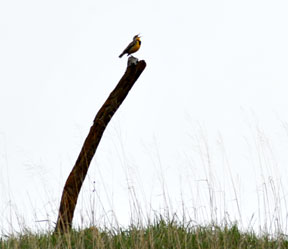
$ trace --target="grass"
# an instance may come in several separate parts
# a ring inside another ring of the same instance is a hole
[[[64,235],[53,234],[53,211],[58,210],[51,201],[51,212],[46,210],[46,216],[37,211],[34,218],[35,223],[47,221],[46,230],[28,229],[25,224],[25,220],[11,204],[10,216],[5,213],[11,229],[0,222],[0,249],[26,248],[32,249],[41,248],[74,249],[111,248],[156,248],[182,248],[216,248],[238,249],[245,248],[273,248],[277,249],[288,248],[287,223],[288,204],[286,191],[282,179],[287,178],[284,171],[280,171],[271,151],[268,142],[264,139],[252,154],[258,161],[259,165],[254,167],[256,177],[249,177],[253,172],[245,170],[244,184],[252,195],[244,199],[244,204],[240,192],[240,184],[232,173],[225,151],[221,154],[225,160],[222,172],[219,165],[214,165],[207,141],[203,138],[196,147],[200,150],[199,159],[194,154],[195,163],[186,165],[184,177],[177,182],[177,173],[173,172],[169,181],[167,172],[163,172],[160,155],[155,157],[160,159],[155,162],[156,170],[151,173],[149,183],[153,182],[154,177],[159,180],[160,186],[153,189],[157,194],[147,198],[144,193],[149,192],[143,186],[142,181],[143,171],[138,174],[137,167],[131,169],[124,155],[122,170],[127,181],[128,197],[129,206],[122,201],[114,203],[114,196],[123,196],[119,189],[107,188],[106,179],[110,177],[111,170],[107,171],[107,175],[102,176],[103,167],[94,167],[95,173],[90,173],[92,177],[85,193],[86,198],[79,202],[78,213],[73,221],[76,228],[79,223],[81,228],[77,228]],[[122,204],[128,214],[130,210],[130,227],[118,221],[118,217],[123,218],[123,213],[116,214],[115,208]],[[255,180],[255,187],[248,185],[250,180]],[[177,192],[175,186],[179,188],[181,198],[177,198]],[[251,218],[246,217],[251,214],[247,208],[253,206]],[[181,171],[180,164],[175,164],[177,168],[176,172]],[[251,196],[255,198],[256,202],[245,204],[252,200]],[[39,228],[43,229],[46,223],[40,223]],[[157,212],[167,214],[163,216],[157,216]],[[122,186],[123,182],[117,182],[116,186]],[[12,232],[6,236],[8,230]],[[202,175],[199,169],[203,169]],[[263,136],[261,132],[261,141]],[[255,204],[258,203],[258,209]]]
[[[216,248],[214,249],[223,248],[231,249],[234,248],[273,248],[277,249],[284,248],[288,248],[288,239],[279,234],[276,238],[271,238],[267,235],[258,236],[253,232],[241,232],[238,228],[237,224],[229,225],[221,227],[216,225],[196,226],[185,225],[178,221],[174,220],[170,221],[161,217],[144,227],[133,225],[126,229],[99,229],[95,227],[91,227],[84,229],[75,230],[63,235],[59,235],[51,233],[39,234],[33,234],[27,231],[24,234],[12,235],[5,239],[0,239],[0,249],[9,248],[34,249],[38,248],[79,249],[109,248],[113,249],[132,248],[149,248],[162,249],[177,248],[181,249],[188,248]]]

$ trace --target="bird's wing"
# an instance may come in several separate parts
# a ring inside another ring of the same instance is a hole
[[[134,46],[135,42],[133,40],[126,48],[123,52],[124,54],[129,52],[130,49]]]

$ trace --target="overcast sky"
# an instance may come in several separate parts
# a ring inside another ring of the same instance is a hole
[[[126,55],[120,60],[119,55],[137,33],[142,33],[142,46],[135,56],[146,61],[147,66],[107,128],[93,160],[83,187],[75,215],[75,225],[100,224],[107,223],[129,225],[131,213],[134,218],[143,212],[145,218],[167,211],[180,217],[184,214],[196,224],[216,220],[220,222],[224,219],[238,220],[244,228],[251,227],[273,229],[279,223],[281,228],[287,232],[286,219],[288,144],[288,75],[287,71],[288,61],[288,1],[183,1],[53,1],[4,1],[0,1],[0,230],[5,233],[18,225],[41,229],[52,228],[56,219],[63,185],[76,160],[96,113],[124,73],[127,61]]]

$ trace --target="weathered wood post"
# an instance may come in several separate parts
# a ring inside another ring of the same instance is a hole
[[[87,173],[89,166],[99,144],[106,127],[116,111],[124,100],[138,78],[144,70],[146,66],[146,62],[143,60],[138,62],[138,60],[131,56],[128,61],[128,65],[126,71],[115,88],[111,93],[103,105],[98,112],[95,118],[92,126],[86,139],[76,162],[65,184],[62,195],[55,231],[62,233],[70,230],[72,226],[72,221],[80,190]]]

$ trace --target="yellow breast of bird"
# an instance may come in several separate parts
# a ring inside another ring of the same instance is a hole
[[[132,53],[136,52],[140,47],[140,42],[137,40],[134,46],[132,46],[130,51],[128,52]]]

